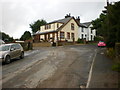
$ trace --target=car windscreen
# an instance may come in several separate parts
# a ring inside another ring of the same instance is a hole
[[[101,42],[105,42],[103,41],[98,41]]]
[[[8,51],[10,49],[10,45],[6,45],[8,46],[0,46],[0,51]]]

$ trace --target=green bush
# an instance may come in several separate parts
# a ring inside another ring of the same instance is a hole
[[[78,38],[77,43],[84,43],[84,41],[82,39]]]
[[[107,56],[113,59],[115,58],[115,49],[113,48],[108,48],[107,51]]]
[[[112,70],[115,71],[120,72],[120,63],[116,63],[118,64],[114,64],[112,67]]]
[[[102,37],[96,36],[94,39],[94,41],[103,41],[104,39]]]
[[[31,50],[32,50],[33,46],[32,43],[29,43],[29,46],[28,43],[29,42],[24,42],[26,43],[20,43],[24,50],[24,51]]]

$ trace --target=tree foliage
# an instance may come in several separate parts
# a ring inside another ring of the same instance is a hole
[[[38,31],[39,29],[40,31],[40,26],[45,25],[47,22],[45,20],[41,19],[42,20],[38,20],[31,24],[29,24],[31,29],[32,29],[33,34],[34,33]]]
[[[25,40],[23,41],[31,39],[31,37],[32,37],[30,32],[29,31],[25,31],[23,35],[21,36],[20,40]]]
[[[13,42],[14,41],[13,37],[11,37],[7,34],[3,32],[0,32],[0,37],[3,41],[8,42]]]
[[[109,4],[107,7],[106,14],[105,12],[101,13],[100,17],[93,21],[92,22],[93,26],[92,29],[96,29],[97,31],[97,35],[99,36],[103,36],[105,41],[106,41],[108,47],[114,47],[116,42],[120,42],[120,1],[118,2],[113,3],[115,4]]]

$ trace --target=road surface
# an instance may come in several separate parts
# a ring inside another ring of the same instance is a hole
[[[92,45],[72,45],[70,46],[51,47],[46,47],[34,49],[35,50],[25,52],[25,58],[21,60],[17,59],[15,59],[12,63],[5,65],[1,65],[0,67],[2,67],[2,79],[1,77],[2,84],[2,88],[80,88],[81,85],[86,86],[88,80],[91,64],[94,58],[96,53],[101,49],[96,46]]]

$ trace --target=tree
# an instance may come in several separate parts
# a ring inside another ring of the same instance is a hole
[[[0,32],[1,37],[0,37],[3,41],[8,42],[13,42],[14,41],[13,37],[11,37],[7,34],[3,32]]]
[[[47,22],[45,20],[41,19],[42,20],[38,20],[31,24],[29,24],[31,29],[32,29],[33,34],[34,33],[38,31],[39,29],[40,31],[40,26],[47,24]]]
[[[96,19],[92,21],[92,25],[93,25],[92,29],[96,29],[97,31],[97,35],[100,36],[105,36],[103,35],[104,33],[103,32],[102,25],[106,17],[107,16],[103,13],[101,13],[99,17],[99,18]]]
[[[100,17],[93,21],[92,20],[93,26],[92,28],[97,30],[97,34],[100,35],[102,35],[104,38],[107,44],[107,47],[114,47],[116,42],[120,42],[120,37],[119,39],[120,33],[120,1],[118,2],[113,3],[115,4],[107,4],[109,5],[105,8],[108,9],[104,11],[100,16]]]
[[[25,40],[23,41],[31,39],[32,37],[30,32],[29,31],[25,31],[23,35],[21,36],[20,40]]]

